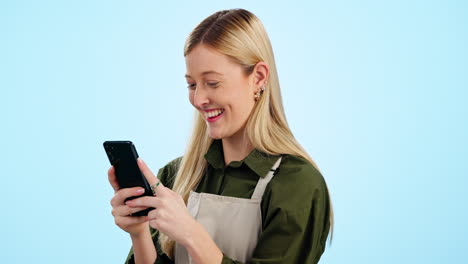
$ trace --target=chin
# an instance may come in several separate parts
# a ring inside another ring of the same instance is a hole
[[[217,131],[208,131],[209,137],[213,139],[221,139],[223,138],[222,133],[221,133]]]
[[[218,136],[214,135],[216,136],[209,135],[210,137],[211,138],[215,140],[217,139],[221,139],[224,137],[220,136]]]

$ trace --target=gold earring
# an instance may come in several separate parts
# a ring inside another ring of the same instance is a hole
[[[265,86],[262,86],[260,90],[256,92],[258,93],[255,94],[255,98],[256,102],[258,100],[265,89]]]

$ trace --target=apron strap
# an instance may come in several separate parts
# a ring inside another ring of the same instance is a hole
[[[265,190],[266,187],[272,178],[276,173],[277,170],[281,162],[282,158],[283,157],[280,157],[273,166],[272,168],[267,174],[264,178],[261,178],[259,179],[251,199],[261,199]]]

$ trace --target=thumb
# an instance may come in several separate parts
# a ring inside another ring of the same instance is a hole
[[[148,167],[144,161],[140,158],[138,158],[137,162],[139,167],[141,171],[144,175],[151,187],[159,182],[160,182],[159,180]],[[160,183],[157,188],[163,187],[162,183]]]

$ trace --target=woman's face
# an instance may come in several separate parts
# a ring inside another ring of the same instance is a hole
[[[190,102],[200,113],[204,118],[207,124],[209,136],[215,139],[220,139],[227,138],[238,135],[243,132],[248,118],[252,110],[255,103],[254,97],[256,89],[254,74],[247,76],[245,75],[241,66],[233,61],[225,55],[205,45],[198,45],[185,57],[187,71],[186,75],[189,91],[189,98]]]

